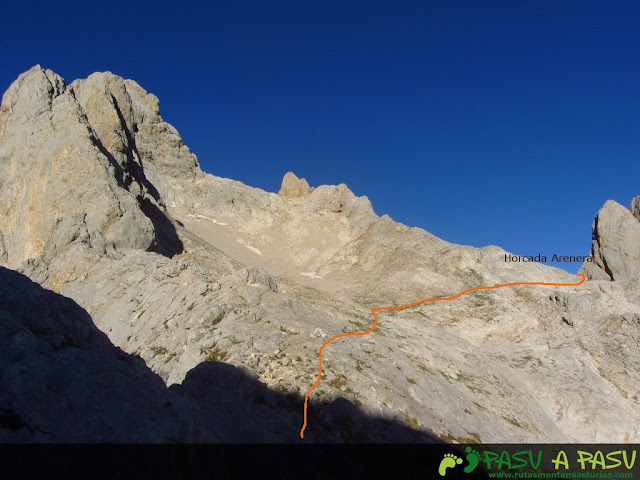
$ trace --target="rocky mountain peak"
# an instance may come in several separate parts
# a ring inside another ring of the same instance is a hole
[[[70,248],[76,253],[76,260],[85,263],[89,260],[80,251],[93,255],[118,255],[130,249],[154,250],[170,255],[182,250],[170,222],[164,213],[161,195],[146,176],[147,171],[161,170],[166,166],[161,160],[154,168],[151,156],[145,156],[146,139],[151,136],[153,144],[171,145],[166,149],[179,148],[168,127],[164,127],[157,113],[157,103],[132,82],[127,82],[110,73],[93,75],[87,82],[77,81],[67,87],[63,79],[51,71],[37,65],[18,77],[3,96],[0,118],[0,215],[7,219],[0,228],[0,256],[5,258],[9,265],[16,266],[29,259],[44,258],[48,261]],[[147,121],[155,123],[168,134],[143,134],[142,130]],[[176,156],[172,163],[188,163],[188,155]]]
[[[293,172],[287,172],[283,178],[280,190],[278,195],[285,198],[291,198],[304,196],[310,193],[313,189],[309,185],[306,179],[297,177]]]
[[[66,91],[66,87],[63,79],[52,71],[43,69],[40,65],[35,65],[17,78],[4,94],[0,106],[0,135],[6,133],[10,121],[24,132],[32,132],[40,128],[43,121],[48,121],[48,117],[51,113],[53,100]]]
[[[134,81],[126,79],[108,72],[99,72],[91,75],[85,79],[76,80],[69,85],[87,117],[88,121],[103,145],[123,167],[136,165],[150,167],[152,177],[156,173],[172,177],[193,178],[198,166],[195,156],[187,149],[175,128],[163,120],[160,114],[158,98],[144,89]]]

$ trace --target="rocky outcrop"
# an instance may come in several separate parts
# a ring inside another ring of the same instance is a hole
[[[20,76],[3,97],[0,115],[0,176],[2,183],[0,194],[0,215],[3,219],[2,232],[8,265],[14,267],[29,259],[42,258],[48,262],[72,249],[71,257],[83,250],[84,262],[92,255],[94,260],[103,255],[116,256],[131,249],[151,250],[170,255],[183,250],[173,227],[163,212],[158,197],[145,179],[115,110],[115,96],[110,96],[112,111],[105,114],[106,119],[92,126],[86,112],[76,98],[74,88],[68,88],[62,79],[54,73],[37,66]],[[105,107],[106,98],[91,100],[97,109]]]
[[[193,181],[199,171],[197,159],[184,144],[176,129],[162,119],[159,110],[159,103],[156,96],[147,92],[135,82],[122,78],[109,72],[93,73],[87,78],[71,82],[70,87],[102,145],[116,160],[120,168],[121,183],[128,186],[135,182],[158,200],[159,191],[167,195],[174,180]]]
[[[594,222],[591,254],[594,262],[585,262],[583,270],[591,279],[597,279],[612,280],[623,283],[628,282],[640,269],[640,221],[627,209],[614,201],[608,200],[598,213]],[[636,205],[635,199],[632,208]]]
[[[288,198],[292,198],[304,196],[308,194],[312,191],[306,179],[297,177],[293,172],[287,172],[284,176],[282,181],[281,188],[278,194],[282,197]]]
[[[632,199],[630,208],[631,212],[635,218],[639,221],[640,221],[640,196],[636,196],[636,197]]]

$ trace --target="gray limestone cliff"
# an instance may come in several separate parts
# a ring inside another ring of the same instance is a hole
[[[74,264],[85,265],[95,262],[103,255],[116,257],[129,250],[144,250],[172,254],[183,249],[153,187],[146,179],[133,145],[126,142],[126,129],[121,125],[108,125],[118,114],[104,110],[106,118],[92,124],[88,119],[92,116],[80,105],[73,87],[67,87],[62,79],[54,73],[36,66],[20,76],[3,96],[0,112],[0,176],[2,183],[0,194],[0,216],[5,219],[0,227],[6,264],[14,268],[29,260],[44,256],[51,263],[63,252],[68,256],[67,277],[74,277]],[[81,98],[94,105],[100,102],[79,93]],[[112,106],[118,104],[111,94]]]
[[[593,259],[593,263],[585,263],[584,270],[590,278],[609,280],[614,280],[623,284],[633,278],[640,269],[640,220],[626,208],[616,202],[608,200],[598,213],[594,221],[591,255]],[[632,203],[632,210],[637,212],[638,196]]]

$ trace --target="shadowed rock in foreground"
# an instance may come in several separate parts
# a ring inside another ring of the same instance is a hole
[[[111,344],[106,336],[96,328],[87,312],[70,299],[46,290],[19,273],[0,267],[0,360],[3,366],[0,376],[0,442],[246,442],[297,442],[299,438],[302,398],[275,392],[234,366],[213,362],[203,363],[189,372],[183,385],[167,388],[160,377],[148,369],[141,358],[124,352]],[[435,437],[389,420],[372,418],[363,414],[348,400],[338,399],[332,402],[311,405],[314,425],[308,432],[306,441],[341,442],[363,441],[368,442],[433,442]]]
[[[170,392],[160,377],[149,370],[141,358],[126,353],[111,344],[107,337],[96,328],[87,312],[70,299],[46,290],[19,273],[0,267],[0,362],[3,366],[0,375],[0,442],[28,441],[49,442],[212,442],[219,438],[198,420],[200,414],[188,400]]]

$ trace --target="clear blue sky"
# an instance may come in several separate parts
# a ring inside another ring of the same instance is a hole
[[[55,3],[11,2],[3,7],[0,82],[3,91],[21,72],[38,63],[61,74],[67,81],[104,69],[135,80],[159,97],[162,116],[177,128],[206,171],[276,192],[283,174],[290,169],[313,185],[345,183],[358,195],[368,195],[376,211],[409,225],[421,227],[449,241],[477,246],[496,244],[516,254],[586,254],[590,247],[592,218],[608,198],[627,206],[640,189],[640,3],[636,1],[385,1],[233,1],[221,2],[113,2]]]

